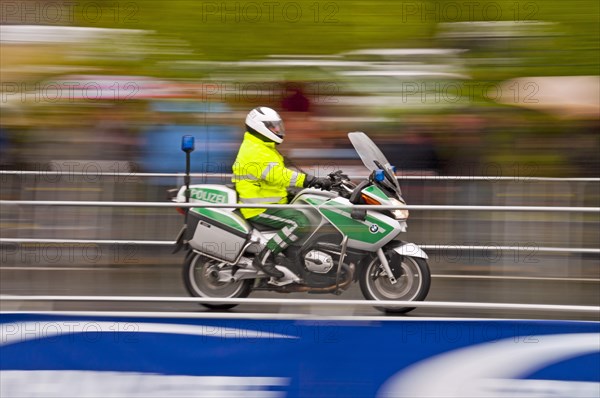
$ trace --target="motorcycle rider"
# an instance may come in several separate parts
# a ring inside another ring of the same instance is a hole
[[[241,203],[252,204],[287,204],[287,189],[294,187],[311,187],[329,189],[332,182],[327,178],[319,178],[286,168],[283,157],[275,146],[283,142],[285,134],[283,121],[276,111],[267,107],[257,107],[249,112],[245,120],[246,132],[233,166],[233,181]],[[242,215],[251,222],[265,225],[279,230],[253,261],[253,266],[268,275],[277,278],[283,277],[284,273],[275,268],[275,256],[280,253],[292,243],[297,241],[309,231],[309,220],[301,211],[294,209],[275,209],[241,208]]]

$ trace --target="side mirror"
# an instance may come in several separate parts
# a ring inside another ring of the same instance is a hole
[[[186,135],[182,137],[181,148],[183,152],[190,153],[194,151],[195,149],[195,140],[194,136],[188,135]]]
[[[349,201],[353,204],[362,204],[361,191],[370,184],[369,180],[363,180],[359,185],[355,187],[352,193],[349,198]]]

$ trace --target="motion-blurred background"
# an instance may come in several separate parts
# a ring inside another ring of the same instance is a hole
[[[214,178],[196,178],[194,182],[225,183],[244,131],[243,118],[252,107],[264,105],[281,111],[288,134],[280,149],[299,166],[319,175],[340,168],[354,174],[365,174],[346,137],[348,131],[366,131],[404,175],[440,177],[402,182],[408,204],[598,206],[600,191],[598,181],[537,181],[531,177],[598,177],[600,173],[600,52],[600,7],[598,1],[407,1],[373,0],[256,2],[252,1],[2,1],[0,33],[1,112],[0,149],[1,169],[41,171],[39,175],[2,174],[0,198],[15,200],[94,200],[165,201],[165,190],[182,184],[181,178],[142,178],[142,172],[183,172],[185,162],[178,145],[183,134],[195,135],[197,149],[192,156],[193,172],[217,173]],[[598,254],[543,252],[542,247],[599,248],[598,214],[414,211],[406,240],[435,245],[522,246],[519,250],[440,250],[430,253],[433,273],[442,276],[432,287],[431,299],[598,304]],[[103,246],[68,246],[3,244],[1,293],[93,293],[174,294],[183,292],[175,268],[181,259],[164,248],[130,246],[126,250]],[[2,237],[76,239],[173,240],[182,219],[170,209],[2,207],[0,214]],[[53,267],[92,267],[116,266],[105,276],[80,285],[77,272],[49,271]],[[123,274],[133,266],[157,266],[134,274]],[[485,180],[447,178],[443,176],[489,176]],[[455,275],[474,276],[470,279],[454,279]],[[47,171],[66,172],[60,177]]]

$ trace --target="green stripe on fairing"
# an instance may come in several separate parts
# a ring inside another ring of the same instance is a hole
[[[323,206],[330,206],[342,211],[348,214],[349,218],[351,213],[352,209],[352,208],[343,204],[341,204],[337,202],[329,202]],[[367,215],[366,220],[366,221],[370,221],[372,223],[378,223],[382,224],[387,227],[393,229],[393,227],[374,217],[370,215]],[[351,220],[355,221],[354,219]]]
[[[388,202],[389,198],[380,188],[376,187],[378,186],[371,185],[364,189],[363,190],[363,191],[375,196]]]
[[[333,202],[329,202],[320,207],[320,211],[327,217],[329,221],[337,227],[351,239],[372,244],[376,243],[394,231],[393,227],[372,216],[367,215],[366,220],[371,223],[365,226],[365,223],[352,219],[350,213],[352,208]],[[376,224],[380,227],[379,231],[372,233],[369,229],[371,224]],[[342,210],[347,216],[326,208],[328,206],[337,208],[335,210]]]
[[[208,208],[193,208],[192,211],[202,214],[218,222],[229,226],[244,233],[248,233],[249,231],[244,225],[240,223],[234,218]]]

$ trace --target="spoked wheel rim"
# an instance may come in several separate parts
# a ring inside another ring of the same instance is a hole
[[[378,259],[374,259],[369,265],[366,285],[373,298],[377,300],[387,300],[410,301],[414,300],[420,293],[423,283],[423,277],[421,269],[413,258],[409,257],[405,257],[400,265],[403,274],[398,278],[396,283],[392,284],[389,279],[385,274]]]
[[[227,266],[221,261],[210,259],[197,255],[192,261],[189,271],[189,279],[191,286],[198,296],[213,298],[236,298],[244,288],[244,280],[222,282],[218,281],[218,270],[223,266]]]

